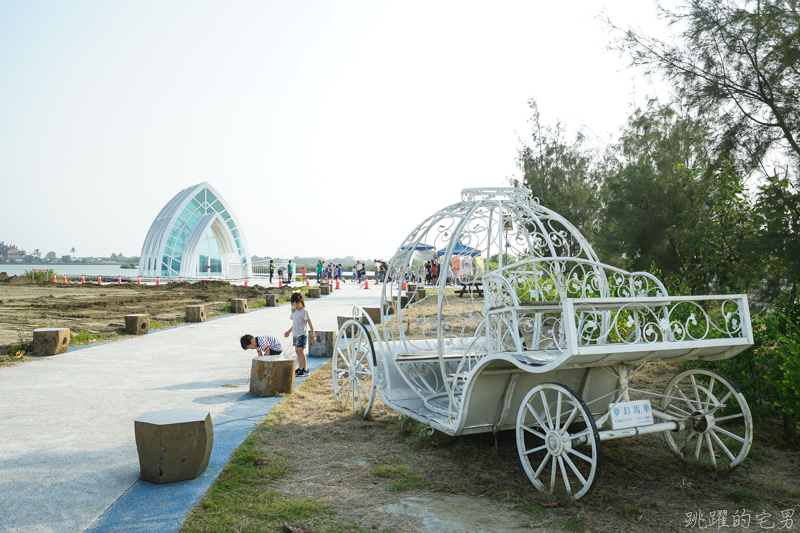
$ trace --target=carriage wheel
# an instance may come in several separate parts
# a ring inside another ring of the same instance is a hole
[[[705,462],[717,469],[733,468],[744,460],[750,449],[753,437],[753,420],[747,403],[739,388],[728,378],[716,372],[703,369],[691,369],[677,375],[666,387],[661,404],[662,411],[675,417],[688,419],[689,428],[682,431],[664,433],[666,441],[675,454],[688,461]]]
[[[568,387],[554,383],[545,383],[536,386],[525,397],[521,405],[517,420],[517,445],[522,464],[530,480],[538,490],[552,494],[564,493],[575,501],[593,489],[599,473],[601,464],[600,438],[591,412],[579,396]]]
[[[354,319],[349,319],[339,330],[334,345],[334,351],[332,365],[332,374],[334,393],[340,408],[349,409],[353,412],[363,412],[364,418],[368,415],[373,404],[376,392],[373,378],[375,362],[375,352],[371,337],[366,327]]]

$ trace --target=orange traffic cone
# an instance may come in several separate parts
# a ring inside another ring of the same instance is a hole
[[[66,284],[67,282],[66,273],[64,273],[63,276],[63,283]]]
[[[121,285],[121,275],[119,275],[118,278],[118,285]]]
[[[281,277],[280,279],[279,277],[279,284],[278,286],[279,288],[283,286],[282,281]]]
[[[157,276],[157,278],[156,285],[160,285],[160,276]]]
[[[404,280],[402,290],[407,290],[407,285],[405,281]]]
[[[306,286],[310,286],[308,279],[306,279]]]
[[[85,284],[85,277],[86,276],[82,275],[81,284]]]
[[[365,284],[364,289],[369,289],[368,279],[365,279]]]
[[[340,289],[339,281],[337,278],[336,283],[335,289]]]
[[[98,285],[102,285],[102,281],[101,276],[98,276]]]
[[[141,285],[141,283],[140,276],[137,276],[137,285]]]
[[[245,277],[244,286],[247,287],[248,285],[248,279],[249,278]]]
[[[180,276],[179,279],[179,283],[182,283],[182,276]]]
[[[54,272],[52,282],[55,283],[57,283],[56,275]]]

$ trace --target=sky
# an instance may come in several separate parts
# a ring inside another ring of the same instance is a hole
[[[206,180],[222,195],[238,217],[253,255],[280,257],[302,256],[388,258],[421,220],[460,199],[461,188],[506,186],[521,173],[516,166],[517,150],[528,135],[529,99],[537,99],[544,123],[564,122],[573,131],[583,129],[599,142],[610,142],[630,113],[633,103],[654,91],[650,81],[607,46],[612,36],[599,18],[603,12],[619,26],[662,32],[653,2],[630,0],[552,2],[522,1],[246,1],[46,1],[0,0],[0,240],[28,250],[82,256],[139,255],[148,229],[163,206],[182,189]]]

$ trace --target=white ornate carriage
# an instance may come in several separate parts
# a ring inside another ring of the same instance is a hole
[[[646,272],[627,272],[600,262],[587,240],[564,218],[540,205],[524,188],[463,189],[461,202],[446,207],[425,220],[404,240],[390,263],[391,280],[384,284],[379,319],[359,307],[338,332],[333,363],[334,390],[341,406],[368,414],[377,393],[390,408],[450,435],[515,429],[522,466],[538,490],[564,493],[577,500],[594,487],[601,465],[600,441],[662,431],[670,448],[679,456],[720,468],[730,468],[743,462],[752,443],[753,425],[747,402],[733,381],[715,372],[696,368],[678,374],[660,395],[630,387],[629,376],[650,361],[719,360],[734,356],[753,343],[746,295],[673,297],[656,277]],[[427,286],[410,284],[409,280],[422,281],[425,261],[438,265],[438,276]]]

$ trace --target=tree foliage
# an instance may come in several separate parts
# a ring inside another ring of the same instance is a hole
[[[718,131],[716,148],[725,160],[736,156],[753,168],[764,167],[767,155],[774,149],[782,149],[792,155],[796,165],[800,158],[798,135],[800,124],[800,14],[797,0],[687,0],[674,11],[661,8],[661,14],[677,33],[669,42],[629,29],[612,46],[629,54],[633,64],[662,75],[673,84],[678,97],[692,108],[708,110],[718,114],[720,126]]]
[[[525,185],[531,189],[533,195],[539,198],[541,205],[553,210],[567,219],[589,238],[595,233],[599,203],[599,177],[596,172],[594,155],[585,147],[583,134],[578,133],[574,141],[570,142],[567,138],[566,128],[558,121],[554,127],[543,125],[536,101],[530,100],[531,117],[529,121],[531,126],[530,139],[518,149],[517,164],[523,172],[522,180],[511,180],[515,186]]]

